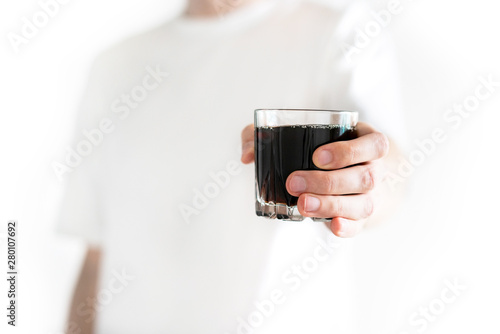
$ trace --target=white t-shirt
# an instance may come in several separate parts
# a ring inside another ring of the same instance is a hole
[[[355,62],[348,62],[341,47],[342,40],[353,42],[352,11],[340,12],[315,4],[292,1],[271,2],[263,1],[218,18],[200,19],[180,17],[154,30],[129,39],[105,52],[95,61],[80,112],[70,163],[74,170],[64,175],[68,185],[58,229],[102,246],[103,258],[97,302],[97,333],[115,334],[142,333],[353,333],[356,325],[352,310],[355,305],[349,277],[349,241],[337,239],[324,224],[308,221],[294,223],[258,218],[254,212],[254,166],[240,164],[240,134],[244,126],[253,122],[253,110],[259,108],[317,108],[359,110],[363,119],[395,137],[400,126],[396,83],[391,59],[387,52],[378,53],[383,37],[359,53]],[[89,304],[78,311],[88,319]]]

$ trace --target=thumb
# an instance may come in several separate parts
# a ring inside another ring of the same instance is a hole
[[[253,124],[250,124],[244,128],[241,135],[242,143],[242,154],[241,159],[242,163],[247,164],[248,164],[254,161],[254,128]]]

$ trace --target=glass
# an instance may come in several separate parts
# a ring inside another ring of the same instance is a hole
[[[356,128],[359,113],[351,111],[318,110],[308,109],[257,109],[254,114],[255,136],[255,160],[256,214],[267,218],[291,221],[301,221],[305,218],[299,212],[297,208],[297,197],[291,196],[286,189],[286,179],[294,170],[321,170],[313,164],[312,159],[313,152],[322,145],[333,142],[353,139],[357,137]],[[316,221],[330,221],[326,218],[312,218]]]

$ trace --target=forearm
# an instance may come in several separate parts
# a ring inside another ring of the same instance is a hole
[[[96,314],[93,308],[86,305],[88,297],[93,300],[97,293],[98,274],[101,256],[101,252],[99,248],[89,247],[82,266],[81,273],[77,282],[70,307],[69,320],[70,325],[67,331],[67,334],[92,334],[94,331],[94,322]],[[91,310],[92,314],[89,314],[89,310]],[[81,311],[85,309],[85,313]]]

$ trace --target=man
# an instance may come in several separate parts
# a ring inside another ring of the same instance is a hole
[[[89,135],[97,127],[101,129],[102,141],[70,175],[59,230],[86,238],[89,248],[76,289],[70,316],[73,327],[89,334],[94,327],[97,333],[182,333],[353,332],[347,251],[334,250],[323,242],[337,237],[351,237],[359,233],[367,221],[375,221],[394,194],[382,186],[386,165],[393,164],[396,154],[385,133],[396,137],[399,129],[396,86],[393,80],[391,59],[377,56],[374,44],[354,62],[348,61],[341,45],[352,36],[351,16],[302,1],[233,1],[191,0],[184,15],[154,30],[132,38],[110,49],[98,58],[92,70],[76,131]],[[258,218],[254,212],[253,167],[240,165],[253,162],[253,127],[249,125],[255,108],[308,108],[360,110],[362,121],[358,126],[359,138],[348,142],[329,144],[319,148],[313,155],[314,164],[326,171],[296,171],[287,179],[287,191],[299,198],[299,210],[304,216],[335,217],[328,225],[306,221],[297,224]],[[309,259],[326,263],[320,271],[307,265]],[[237,153],[242,128],[242,156]],[[82,143],[83,135],[76,138],[76,146]],[[373,123],[385,131],[379,133]]]

